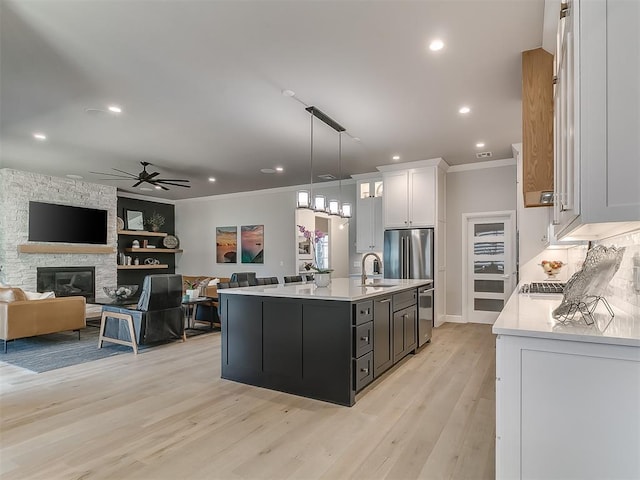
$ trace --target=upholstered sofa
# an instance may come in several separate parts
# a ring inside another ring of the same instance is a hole
[[[33,300],[28,300],[25,292],[18,288],[0,288],[0,339],[4,340],[4,350],[6,354],[7,341],[22,338],[85,328],[85,298],[81,296],[62,297]]]

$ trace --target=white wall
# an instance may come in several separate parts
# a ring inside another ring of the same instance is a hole
[[[295,274],[298,270],[296,259],[297,243],[296,245],[295,188],[284,188],[175,201],[176,220],[176,234],[180,240],[180,248],[184,249],[184,253],[176,255],[176,272],[189,275],[228,277],[234,272],[247,271],[255,271],[258,277],[269,276],[278,276],[281,282],[283,276]],[[221,264],[216,263],[215,229],[223,226],[238,226],[238,248],[240,248],[240,225],[260,224],[264,226],[264,264]],[[337,187],[333,181],[330,187],[314,185],[314,192],[326,194],[328,198],[335,198],[339,192]],[[343,200],[355,205],[355,184],[343,184],[342,189]],[[355,240],[355,220],[349,221],[348,238]],[[354,241],[349,241],[349,257],[355,256]],[[333,275],[338,276],[338,270]]]
[[[455,167],[449,170],[446,181],[446,224],[447,242],[446,253],[447,257],[446,294],[446,316],[461,316],[462,312],[462,233],[462,214],[493,211],[516,210],[516,168],[514,160],[513,164],[498,167],[456,171]]]

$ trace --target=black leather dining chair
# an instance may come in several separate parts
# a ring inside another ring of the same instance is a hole
[[[290,283],[299,283],[304,281],[301,275],[295,275],[293,276],[285,276],[284,278],[284,282],[285,284]]]
[[[253,286],[257,285],[256,278],[256,272],[238,272],[232,274],[230,278],[230,282],[237,282],[239,283],[245,281],[249,284],[240,286]]]

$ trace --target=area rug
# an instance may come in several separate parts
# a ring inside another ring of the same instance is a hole
[[[8,343],[6,355],[0,349],[0,362],[5,362],[39,373],[109,357],[124,353],[133,354],[132,348],[127,346],[104,342],[102,349],[97,349],[100,328],[89,326],[82,330],[79,341],[77,332],[65,332],[14,340]],[[205,334],[219,332],[219,330],[187,330],[187,338]],[[139,346],[139,354],[141,354],[154,346]]]

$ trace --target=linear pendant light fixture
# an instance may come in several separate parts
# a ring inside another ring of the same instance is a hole
[[[342,178],[341,165],[341,144],[342,134],[346,129],[330,117],[312,105],[304,109],[311,114],[310,141],[310,186],[309,190],[301,190],[296,193],[297,203],[297,208],[309,208],[317,212],[329,213],[331,215],[339,215],[347,218],[351,216],[351,205],[347,204],[339,205],[342,198],[342,187],[341,182]],[[339,133],[339,191],[340,201],[334,199],[330,200],[328,204],[325,195],[316,195],[314,198],[313,189],[313,129],[314,117],[319,119]]]

